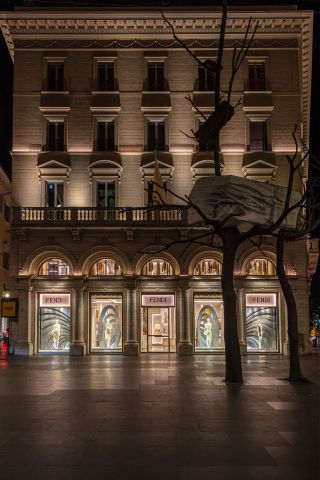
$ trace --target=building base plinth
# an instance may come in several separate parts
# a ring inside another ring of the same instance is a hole
[[[177,352],[179,356],[192,356],[193,354],[193,347],[191,343],[187,342],[180,342],[178,345],[178,347]]]
[[[124,352],[123,350],[124,355],[129,356],[135,356],[139,355],[139,346],[138,342],[127,342],[129,343],[125,343],[124,348]]]
[[[14,345],[13,351],[14,355],[21,356],[32,356],[34,353],[34,347],[32,343],[26,342],[25,343],[21,343]],[[11,353],[10,351],[10,347],[9,349],[9,353]]]
[[[73,356],[85,356],[86,354],[86,347],[85,343],[81,342],[77,343],[72,343],[70,347],[70,355]]]

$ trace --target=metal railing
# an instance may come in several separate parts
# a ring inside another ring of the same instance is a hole
[[[173,226],[184,226],[188,224],[187,212],[187,208],[183,206],[160,206],[162,207],[140,208],[107,208],[103,209],[91,207],[82,208],[80,207],[64,207],[60,208],[42,207],[13,207],[13,226],[31,226],[36,227],[49,226],[113,226]]]

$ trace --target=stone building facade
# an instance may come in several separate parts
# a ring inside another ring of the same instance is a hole
[[[174,239],[185,240],[199,231],[189,225],[185,206],[170,198],[166,207],[155,211],[146,208],[153,198],[151,183],[157,162],[164,183],[178,195],[188,194],[197,178],[213,175],[212,153],[197,145],[182,133],[197,129],[203,120],[184,98],[189,94],[205,115],[212,112],[214,79],[173,39],[171,29],[155,9],[37,10],[33,8],[0,14],[0,24],[14,61],[14,107],[12,185],[14,207],[12,231],[11,291],[19,297],[19,319],[15,332],[15,354],[69,353],[74,354],[168,352],[183,354],[223,352],[223,309],[220,278],[223,259],[218,242],[210,247],[194,244],[181,256],[184,244],[178,243],[167,249],[162,248]],[[304,143],[308,145],[309,128],[312,13],[289,8],[275,11],[238,9],[229,11],[222,75],[222,92],[227,90],[234,46],[240,46],[250,15],[259,25],[257,34],[234,82],[232,102],[243,101],[221,135],[221,155],[224,175],[234,175],[286,186],[288,171],[285,155],[293,153],[292,131],[294,124],[300,125]],[[264,238],[260,247],[250,242],[240,248],[237,256],[235,276],[239,313],[239,337],[242,353],[287,353],[288,347],[286,312],[275,269],[275,244],[273,238]],[[179,37],[202,59],[216,58],[221,13],[215,8],[173,8],[166,11]],[[308,349],[308,288],[306,241],[302,240],[286,248],[286,267],[298,304],[301,351]],[[302,189],[298,178],[294,189]]]

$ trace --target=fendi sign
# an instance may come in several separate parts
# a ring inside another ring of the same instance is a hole
[[[147,307],[152,307],[156,306],[161,307],[171,307],[175,306],[175,295],[173,294],[143,294],[142,297],[142,306]]]
[[[246,306],[258,306],[275,307],[277,306],[276,299],[276,294],[274,293],[260,293],[256,294],[247,294],[246,297]]]
[[[47,306],[56,307],[70,307],[70,294],[50,293],[48,294],[40,294],[40,307],[49,307]]]

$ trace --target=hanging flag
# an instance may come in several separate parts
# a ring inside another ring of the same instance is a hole
[[[153,187],[153,196],[152,194],[153,205],[157,205],[166,204],[167,202],[167,193],[164,187],[158,162],[158,160],[155,153],[154,177],[153,182],[154,182]]]

